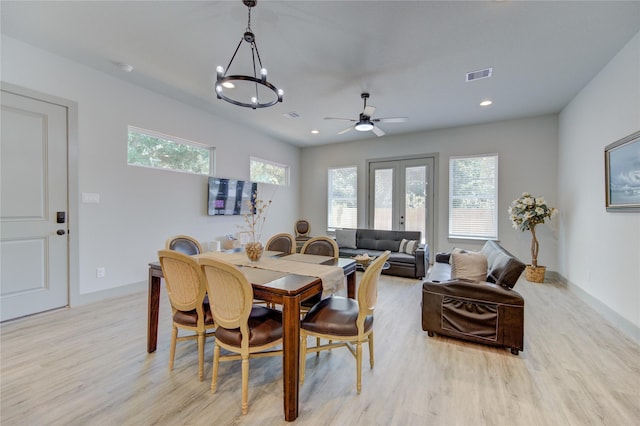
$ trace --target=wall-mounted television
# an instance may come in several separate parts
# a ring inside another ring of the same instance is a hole
[[[257,194],[257,183],[253,182],[231,179],[213,177],[209,177],[208,186],[208,215],[212,216],[217,215],[243,215],[251,212],[252,194]]]

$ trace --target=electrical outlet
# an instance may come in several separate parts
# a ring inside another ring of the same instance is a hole
[[[99,267],[97,268],[96,269],[96,278],[104,278],[106,274],[106,271],[104,267]]]

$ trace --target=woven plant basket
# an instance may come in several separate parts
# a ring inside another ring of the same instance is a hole
[[[531,282],[538,283],[543,283],[545,275],[546,267],[542,266],[534,267],[530,265],[526,265],[525,274],[526,279]]]

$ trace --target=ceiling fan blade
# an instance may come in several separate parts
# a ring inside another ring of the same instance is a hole
[[[346,121],[355,122],[358,120],[352,119],[343,118],[335,117],[324,117],[325,120],[337,120]]]
[[[376,126],[375,126],[370,130],[379,137],[385,135],[385,132],[383,130]]]
[[[373,121],[377,122],[392,123],[400,123],[408,121],[408,117],[388,117],[386,118],[381,118],[373,120]]]
[[[363,113],[362,113],[364,116],[371,117],[374,113],[376,109],[376,107],[369,105],[367,105],[364,109]]]
[[[338,135],[341,135],[346,133],[352,129],[354,127],[352,126],[349,127],[339,132],[338,131]]]

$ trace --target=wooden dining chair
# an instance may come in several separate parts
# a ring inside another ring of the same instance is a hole
[[[308,352],[316,352],[344,346],[356,357],[357,381],[357,394],[361,393],[362,357],[362,345],[368,342],[369,349],[370,367],[373,368],[374,364],[373,315],[377,300],[377,284],[383,265],[389,259],[390,251],[386,251],[372,262],[365,271],[359,284],[356,300],[338,296],[333,296],[323,299],[308,312],[301,322],[300,334],[302,343],[300,354],[300,382],[304,383],[306,357]],[[328,344],[314,347],[307,347],[307,336],[313,336],[330,340]]]
[[[205,301],[206,291],[206,280],[198,262],[190,256],[174,250],[159,250],[158,255],[173,315],[169,367],[171,371],[174,365],[176,341],[197,340],[198,348],[198,371],[199,379],[203,380],[204,352],[205,338],[216,334],[212,330],[216,327],[209,306]],[[183,329],[195,333],[178,337],[178,329]]]
[[[301,254],[309,254],[327,256],[338,259],[339,255],[339,248],[334,239],[326,236],[320,236],[316,237],[313,237],[305,242],[300,251]],[[300,306],[301,314],[305,314],[312,307],[321,300],[321,293],[306,300],[302,301]]]
[[[290,254],[295,253],[296,246],[294,237],[288,233],[280,233],[271,237],[266,243],[265,250],[276,251],[285,253]]]
[[[333,257],[336,259],[339,257],[339,248],[335,240],[329,237],[325,236],[320,236],[316,237],[313,237],[306,241],[302,247],[299,253],[308,254],[321,255]]]
[[[296,245],[297,250],[299,250],[305,242],[311,238],[310,233],[310,223],[306,220],[302,219],[296,221],[294,225],[294,229]]]
[[[203,253],[203,249],[200,243],[195,238],[185,235],[176,235],[166,240],[165,247],[166,250],[174,250],[183,253],[187,255],[194,255]]]
[[[227,262],[210,258],[202,258],[199,263],[206,278],[207,290],[211,298],[211,310],[215,321],[218,326],[215,340],[211,392],[215,394],[220,361],[242,360],[241,368],[242,374],[242,414],[246,414],[248,410],[248,392],[249,358],[282,355],[282,349],[276,350],[268,350],[282,344],[282,312],[253,304],[253,289],[247,279],[237,267]],[[235,354],[221,356],[220,351],[221,347]]]

